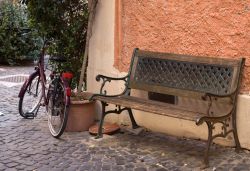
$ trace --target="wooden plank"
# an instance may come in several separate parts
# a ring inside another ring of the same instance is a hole
[[[206,116],[206,114],[199,113],[191,111],[187,109],[182,109],[174,105],[169,104],[161,102],[154,101],[135,97],[127,96],[111,97],[96,96],[94,99],[121,106],[130,108],[147,112],[155,113],[161,115],[177,118],[193,121],[195,121],[199,118],[203,116]]]
[[[243,58],[234,59],[228,58],[222,57],[224,58],[214,57],[196,56],[181,54],[166,53],[158,52],[154,52],[150,51],[138,50],[136,56],[139,57],[151,57],[156,58],[169,60],[186,61],[199,63],[210,64],[215,64],[225,66],[240,66],[242,59]]]
[[[129,85],[127,86],[131,87],[130,83],[131,85],[131,81],[135,80],[134,76],[135,74],[136,69],[138,61],[138,57],[135,57],[132,64],[129,65],[132,65],[131,70],[131,71],[128,82],[129,82]]]
[[[192,91],[181,89],[172,88],[159,86],[155,86],[144,84],[137,84],[132,81],[131,80],[130,86],[134,89],[142,90],[147,91],[159,93],[171,95],[183,97],[193,98],[194,99],[203,100],[202,97],[203,96],[205,95],[205,92]],[[217,98],[217,103],[229,103],[231,102],[231,98],[229,97],[225,97],[227,98]]]

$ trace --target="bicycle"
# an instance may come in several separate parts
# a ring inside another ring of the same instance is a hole
[[[57,69],[59,68],[54,68],[49,76],[50,80],[51,81],[47,84],[46,76],[45,71],[46,71],[44,61],[46,49],[46,41],[45,41],[42,49],[40,55],[39,60],[34,72],[32,73],[24,83],[18,95],[19,99],[19,113],[23,118],[28,119],[33,119],[37,116],[40,106],[46,106],[46,112],[48,116],[48,124],[50,132],[54,138],[58,138],[62,135],[66,127],[68,117],[70,101],[71,90],[70,85],[73,74],[70,72],[58,72]],[[50,57],[49,60],[60,64],[61,63],[66,62],[66,59],[58,57]]]

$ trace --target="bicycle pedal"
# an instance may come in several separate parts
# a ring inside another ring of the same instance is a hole
[[[25,114],[25,119],[34,119],[35,116],[34,113],[30,113],[28,112],[26,113]]]
[[[45,105],[44,101],[43,103],[40,103],[40,106],[45,106]]]

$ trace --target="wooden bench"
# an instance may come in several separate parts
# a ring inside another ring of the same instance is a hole
[[[105,116],[110,113],[114,113],[119,114],[124,111],[128,111],[132,124],[133,129],[138,127],[138,126],[133,116],[132,109],[144,111],[176,118],[184,119],[195,122],[197,126],[206,123],[208,128],[208,139],[204,157],[204,164],[208,167],[208,158],[210,146],[213,140],[217,137],[226,137],[229,133],[233,133],[236,147],[236,151],[240,149],[240,143],[238,139],[236,121],[236,112],[237,96],[239,92],[241,77],[245,59],[244,58],[236,59],[221,58],[203,57],[165,53],[152,52],[135,49],[133,54],[129,71],[127,75],[121,78],[114,78],[102,75],[97,75],[96,80],[102,82],[99,94],[95,94],[89,99],[98,100],[102,103],[102,116],[99,125],[98,137],[102,137],[102,127]],[[192,107],[188,108],[181,108],[174,104],[170,104],[158,101],[140,98],[131,96],[131,89],[141,90],[151,92],[171,95],[199,100],[206,101],[206,112],[202,112],[192,111]],[[107,82],[118,81],[125,81],[125,87],[122,93],[115,95],[108,95],[105,87]],[[226,109],[230,105],[230,111],[226,113],[213,113],[212,106],[216,103],[225,104]],[[215,133],[214,129],[216,124],[221,124],[223,130],[219,133]],[[116,105],[113,110],[105,110],[110,103]]]

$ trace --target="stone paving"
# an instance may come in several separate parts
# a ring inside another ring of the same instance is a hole
[[[0,84],[0,156],[0,170],[45,170],[69,170],[76,171],[74,170],[98,171],[105,170],[120,171],[124,170],[129,171],[162,171],[166,170],[187,171],[200,170],[201,163],[206,142],[173,137],[162,134],[149,132],[144,132],[139,135],[134,135],[126,131],[110,136],[106,136],[102,139],[96,140],[86,132],[78,133],[67,132],[59,139],[53,138],[50,134],[47,125],[47,120],[44,112],[39,112],[39,116],[32,120],[26,120],[21,118],[18,113],[17,108],[18,100],[17,95],[21,85],[9,87]],[[206,171],[215,170],[233,170],[237,171],[242,170],[250,170],[250,153],[245,150],[238,154],[231,148],[222,147],[217,145],[213,145],[211,150],[210,161],[210,168],[205,169]],[[29,67],[20,67],[12,68],[0,66],[0,77],[4,75],[26,74],[33,70]]]

